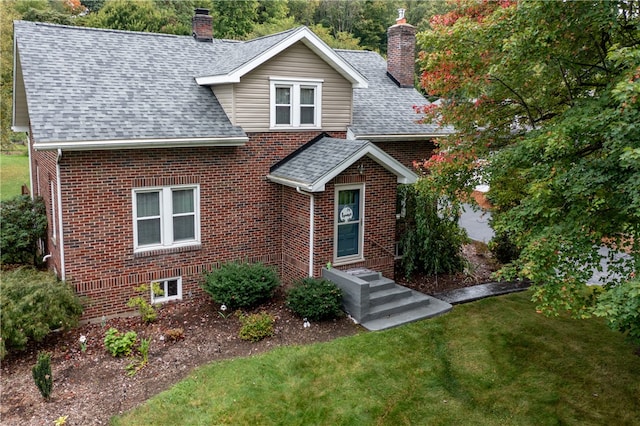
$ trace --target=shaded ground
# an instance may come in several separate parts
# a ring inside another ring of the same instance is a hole
[[[279,346],[304,344],[325,341],[366,331],[347,317],[323,323],[311,323],[311,327],[303,328],[303,321],[285,307],[283,291],[279,291],[273,300],[255,311],[267,311],[277,317],[275,335],[258,343],[247,342],[238,337],[240,322],[234,315],[221,316],[218,307],[207,298],[162,307],[157,322],[147,326],[141,324],[139,318],[113,319],[104,324],[85,325],[70,331],[55,333],[40,344],[30,347],[27,351],[7,357],[1,364],[0,425],[50,425],[61,416],[69,415],[66,425],[103,425],[108,423],[110,417],[136,406],[184,378],[194,367],[217,360],[257,354]],[[431,294],[444,290],[468,286],[488,281],[494,264],[484,245],[476,243],[464,246],[464,251],[470,266],[467,274],[433,277],[418,277],[402,283],[419,291]],[[136,330],[140,338],[151,338],[149,364],[132,376],[127,375],[126,367],[132,362],[130,358],[114,358],[104,349],[103,340],[105,332],[110,326],[122,331]],[[49,402],[43,401],[31,377],[31,369],[40,350],[51,351],[54,383],[53,395]],[[82,353],[79,342],[80,335],[87,336],[87,351]],[[184,337],[174,341],[171,336],[175,329],[182,329]]]

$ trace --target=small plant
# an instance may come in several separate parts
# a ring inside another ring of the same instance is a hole
[[[256,342],[273,335],[275,320],[274,316],[265,312],[257,314],[252,314],[247,316],[242,314],[238,315],[242,326],[239,335],[240,339]]]
[[[81,335],[79,339],[79,341],[81,349],[82,352],[86,352],[87,348],[87,339],[85,335]]]
[[[132,331],[122,334],[116,329],[112,327],[106,332],[104,340],[105,349],[115,357],[126,356],[130,355],[137,338],[137,332]]]
[[[69,416],[67,415],[63,416],[61,416],[57,419],[54,422],[54,426],[61,426],[65,425],[67,420]]]
[[[143,323],[148,324],[154,322],[157,318],[157,309],[147,301],[148,292],[150,287],[153,295],[157,296],[161,296],[163,292],[158,283],[153,283],[150,285],[144,284],[136,288],[137,292],[141,293],[141,295],[130,298],[127,304],[129,307],[138,308]]]
[[[172,341],[176,341],[180,340],[184,338],[184,329],[182,328],[173,328],[165,331],[164,336],[168,339]]]
[[[140,357],[135,359],[126,367],[127,373],[130,377],[134,375],[148,364],[149,351],[150,347],[151,339],[147,338],[148,339],[141,339],[140,344],[138,347],[138,352]]]
[[[225,312],[228,310],[227,306],[224,304],[223,303],[220,307],[220,311],[218,312],[221,317],[226,319],[230,314]]]
[[[247,263],[229,262],[206,274],[203,288],[212,298],[215,302],[223,304],[232,309],[254,307],[272,297],[274,291],[279,284],[279,279],[276,271],[272,268],[259,263],[251,264]]]
[[[286,305],[295,313],[306,320],[318,321],[336,318],[343,315],[342,306],[342,291],[333,283],[325,279],[305,278],[296,282],[292,288],[288,291],[287,296]]]
[[[38,355],[37,361],[35,365],[32,369],[32,375],[37,386],[43,398],[48,400],[52,392],[53,384],[53,380],[50,361],[51,359],[51,354],[46,352],[40,352]]]

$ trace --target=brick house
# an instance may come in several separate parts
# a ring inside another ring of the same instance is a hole
[[[413,88],[415,29],[402,20],[389,29],[389,64],[375,52],[331,49],[305,26],[244,42],[214,39],[211,18],[207,10],[197,10],[193,20],[194,37],[97,29],[18,21],[14,22],[14,131],[28,131],[32,194],[45,198],[49,227],[43,249],[49,269],[72,284],[79,295],[86,297],[85,320],[128,313],[127,302],[138,285],[157,281],[165,291],[163,297],[149,296],[154,303],[201,296],[202,273],[228,260],[258,261],[277,267],[284,283],[306,276],[317,276],[328,261],[339,268],[369,267],[393,279],[397,186],[418,179],[410,169],[412,161],[429,157],[435,138],[450,132],[435,125],[420,124],[412,106],[428,102]]]

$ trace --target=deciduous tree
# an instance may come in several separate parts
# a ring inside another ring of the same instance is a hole
[[[565,309],[580,317],[590,313],[590,299],[584,285],[595,269],[600,269],[603,256],[609,259],[609,287],[633,278],[640,261],[640,10],[638,0],[549,2],[531,1],[479,1],[458,0],[450,12],[432,17],[431,29],[419,34],[421,83],[428,94],[442,99],[440,104],[417,109],[441,123],[454,126],[458,133],[441,142],[439,153],[425,163],[431,169],[439,188],[453,196],[476,185],[478,159],[490,160],[483,172],[491,186],[489,196],[495,204],[493,225],[497,232],[508,235],[520,251],[520,255],[503,274],[529,279],[535,284],[535,297],[539,310],[553,315]]]

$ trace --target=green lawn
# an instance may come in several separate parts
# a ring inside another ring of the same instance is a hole
[[[0,153],[0,199],[5,200],[21,194],[21,188],[23,184],[29,186],[29,168],[28,155],[25,147],[18,153],[14,153],[10,154]]]
[[[633,348],[598,320],[549,319],[535,313],[527,292],[457,306],[447,315],[382,332],[373,332],[308,346],[280,348],[260,356],[217,362],[194,371],[189,378],[157,396],[135,410],[112,420],[115,425],[202,425],[225,424],[336,425],[396,425],[409,424],[432,425],[637,425],[640,418],[640,357],[633,355]]]

